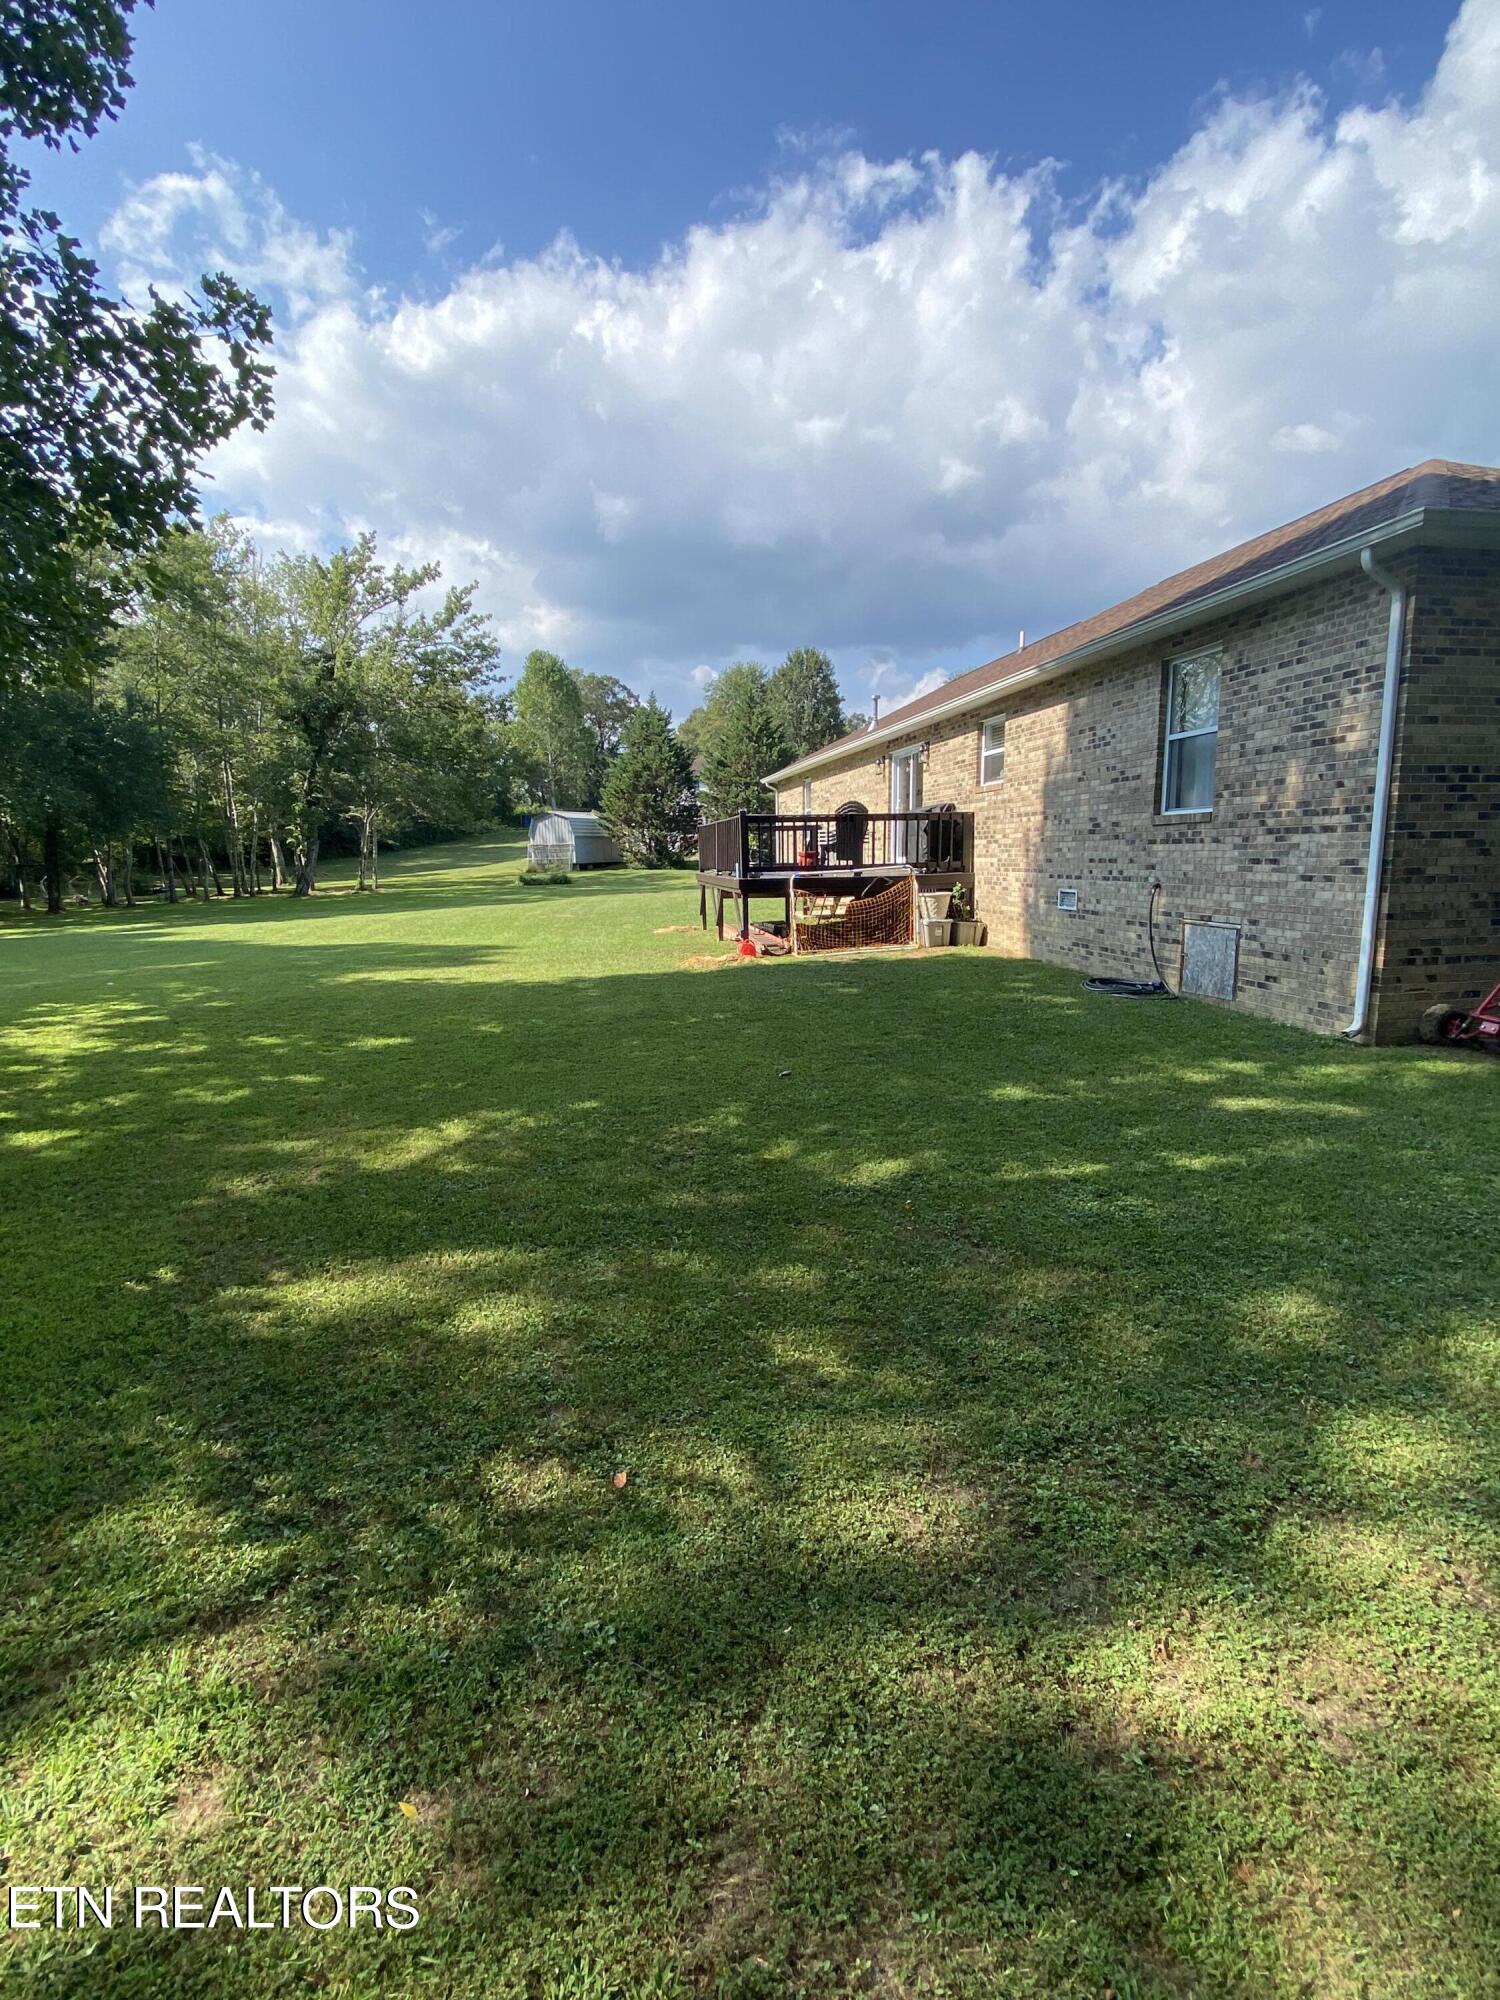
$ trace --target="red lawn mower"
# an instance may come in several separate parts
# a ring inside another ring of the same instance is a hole
[[[1500,1056],[1500,983],[1472,1011],[1445,1004],[1434,1005],[1425,1011],[1419,1023],[1419,1038],[1430,1044],[1473,1044]]]

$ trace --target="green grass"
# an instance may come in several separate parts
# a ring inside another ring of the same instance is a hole
[[[411,1994],[586,2000],[703,1994],[1480,1995],[1500,1977],[1500,1550],[1496,1408],[1500,1066],[1424,1050],[1359,1051],[1202,1006],[1091,1000],[1073,976],[976,952],[697,969],[696,890],[681,875],[590,874],[565,898],[519,886],[520,846],[497,842],[397,858],[381,893],[0,925],[4,1565],[0,1610],[0,1848],[11,1883],[414,1884],[424,1916],[415,1933],[0,1933],[0,1986],[27,1995]]]

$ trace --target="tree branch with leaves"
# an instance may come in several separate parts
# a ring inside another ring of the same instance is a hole
[[[136,0],[0,0],[0,679],[81,679],[118,605],[124,560],[152,546],[172,525],[196,518],[195,475],[202,456],[244,423],[263,429],[271,411],[270,318],[265,305],[223,272],[204,275],[194,293],[133,306],[104,289],[98,267],[52,211],[27,205],[29,177],[12,156],[17,141],[73,148],[119,113],[131,80],[129,22]]]

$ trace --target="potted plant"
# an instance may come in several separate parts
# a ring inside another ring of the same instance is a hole
[[[973,914],[972,893],[967,885],[961,884],[952,889],[951,906],[953,913],[953,942],[957,945],[973,946],[978,944],[982,927]]]

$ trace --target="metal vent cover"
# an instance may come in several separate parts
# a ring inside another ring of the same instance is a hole
[[[1075,888],[1059,888],[1057,892],[1056,906],[1059,911],[1076,912],[1079,905],[1079,891]]]
[[[1210,921],[1190,921],[1183,924],[1180,988],[1183,994],[1229,1001],[1235,998],[1240,930],[1239,925]]]

